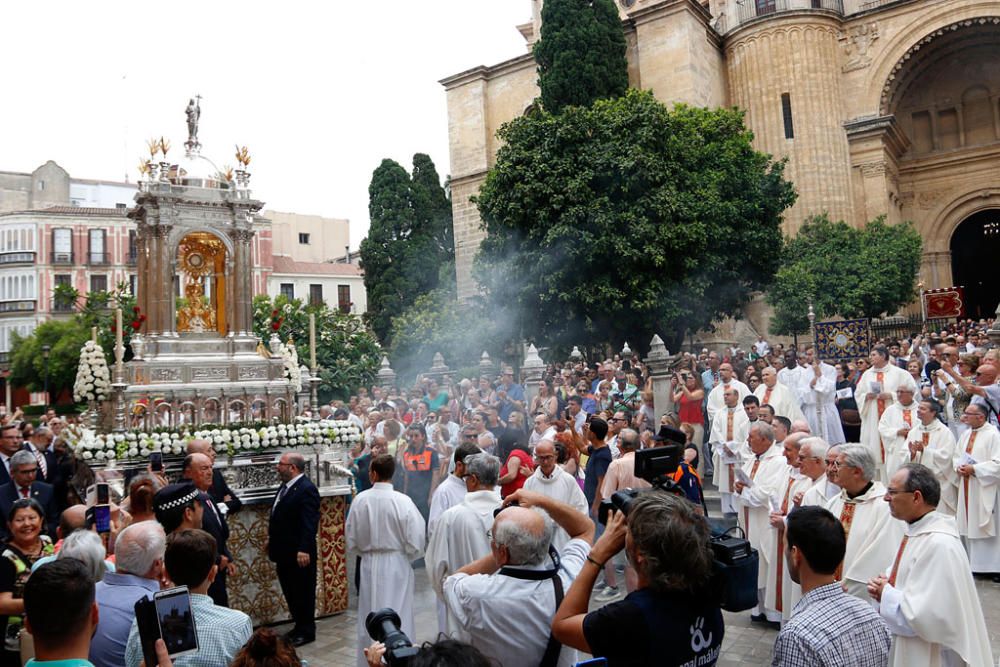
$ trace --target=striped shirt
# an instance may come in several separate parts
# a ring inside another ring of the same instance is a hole
[[[888,662],[891,637],[886,624],[872,606],[844,592],[839,581],[813,589],[795,605],[791,619],[781,628],[774,647],[772,667],[884,667]]]

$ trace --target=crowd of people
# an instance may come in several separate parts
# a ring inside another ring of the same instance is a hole
[[[752,622],[778,629],[772,660],[774,665],[994,665],[974,576],[1000,581],[998,352],[974,327],[877,343],[867,357],[832,365],[820,360],[811,345],[783,347],[759,340],[748,355],[737,349],[680,355],[669,378],[673,409],[657,415],[648,367],[629,358],[549,365],[535,387],[518,385],[513,368],[475,378],[421,377],[411,390],[375,387],[321,408],[321,417],[356,421],[365,436],[350,454],[357,488],[346,518],[346,549],[353,556],[357,597],[357,665],[382,665],[393,649],[370,637],[368,614],[389,607],[399,615],[402,633],[414,638],[414,579],[425,575],[437,601],[438,640],[419,646],[408,665],[572,665],[585,654],[606,658],[609,665],[715,665],[725,633],[709,537],[735,522],[760,557]],[[263,627],[254,632],[247,614],[229,607],[226,579],[238,566],[228,548],[228,517],[241,510],[240,498],[222,479],[209,441],[190,440],[178,484],[151,470],[130,479],[128,497],[112,503],[111,532],[96,532],[92,475],[66,451],[62,419],[47,414],[35,425],[15,412],[0,427],[0,508],[8,522],[0,567],[0,612],[7,622],[1,664],[53,664],[138,665],[143,657],[133,604],[169,586],[188,586],[200,650],[176,659],[178,665],[298,665],[295,648],[316,640],[315,601],[319,495],[299,454],[287,452],[276,465],[281,484],[272,503],[267,549],[295,626],[283,636]],[[636,475],[636,452],[667,445],[683,452],[669,492]],[[601,504],[626,488],[642,491],[629,506],[601,521]],[[702,488],[710,483],[718,492],[722,517],[712,517]],[[160,664],[171,664],[164,647],[158,646]]]

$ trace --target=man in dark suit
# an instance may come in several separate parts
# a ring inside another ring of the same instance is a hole
[[[227,516],[238,512],[242,507],[242,502],[234,491],[229,487],[222,474],[221,470],[213,467],[212,485],[208,492],[218,508]],[[212,444],[209,440],[196,438],[188,442],[187,449],[187,454],[199,453],[208,456],[214,466],[216,458],[216,451]]]
[[[229,530],[225,515],[219,508],[208,493],[212,480],[212,463],[208,456],[196,453],[187,455],[183,464],[183,476],[191,481],[200,492],[198,502],[203,506],[202,529],[214,537],[217,543],[218,559],[218,572],[207,593],[218,606],[228,607],[228,595],[226,587],[227,575],[235,573],[235,566],[232,561],[232,557],[227,545]]]
[[[53,436],[51,430],[43,425],[36,428],[24,431],[25,438],[24,449],[32,453],[38,462],[39,468],[37,479],[54,486],[58,468],[55,455],[51,447]]]
[[[276,566],[279,582],[295,625],[287,636],[295,647],[315,641],[315,604],[317,569],[317,538],[320,510],[320,497],[317,488],[304,474],[305,461],[301,454],[285,452],[277,465],[278,473],[282,482],[272,507],[269,525],[268,557]]]
[[[5,485],[11,483],[10,470],[10,458],[18,451],[22,448],[22,441],[18,423],[13,422],[9,422],[0,427],[0,485]]]
[[[0,486],[0,511],[4,519],[4,525],[14,502],[21,498],[31,498],[37,501],[42,507],[45,513],[45,524],[44,529],[47,535],[55,539],[59,518],[59,514],[55,503],[53,486],[36,480],[36,476],[38,464],[34,456],[29,451],[19,450],[12,455],[9,461],[11,472],[12,482]]]

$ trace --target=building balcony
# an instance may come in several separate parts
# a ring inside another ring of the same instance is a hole
[[[90,252],[88,255],[88,266],[105,266],[110,264],[110,254],[105,252],[97,252],[99,253]]]
[[[0,265],[23,264],[33,264],[35,261],[36,253],[33,251],[14,251],[12,252],[8,252],[0,253]]]
[[[50,255],[50,263],[53,265],[74,265],[74,252],[52,252]]]
[[[131,266],[135,266],[137,263],[137,252],[134,250],[130,250],[127,255],[126,261],[127,265]]]
[[[68,303],[63,301],[55,300],[54,298],[52,305],[52,312],[57,313],[72,313],[76,311],[76,306],[72,303]]]
[[[19,313],[31,313],[35,311],[36,307],[36,300],[12,300],[10,301],[0,301],[0,315],[4,314]]]
[[[825,10],[841,15],[844,13],[843,0],[736,0],[736,12],[729,16],[724,15],[720,16],[716,23],[716,29],[721,35],[729,32],[744,24],[763,17],[794,11]]]

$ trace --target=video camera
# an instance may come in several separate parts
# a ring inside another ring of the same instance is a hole
[[[390,667],[397,667],[407,665],[409,660],[418,654],[420,649],[413,646],[411,640],[400,630],[401,620],[397,613],[392,608],[384,608],[368,614],[365,621],[365,628],[371,638],[382,643],[387,647],[383,658]]]
[[[679,467],[683,455],[682,445],[675,442],[664,446],[636,451],[634,455],[634,475],[648,482],[655,488],[683,496],[684,492],[677,486],[672,477]],[[632,502],[639,494],[639,490],[625,489],[616,492],[608,499],[603,499],[598,508],[598,522],[606,526],[609,510],[621,511],[627,516]]]

